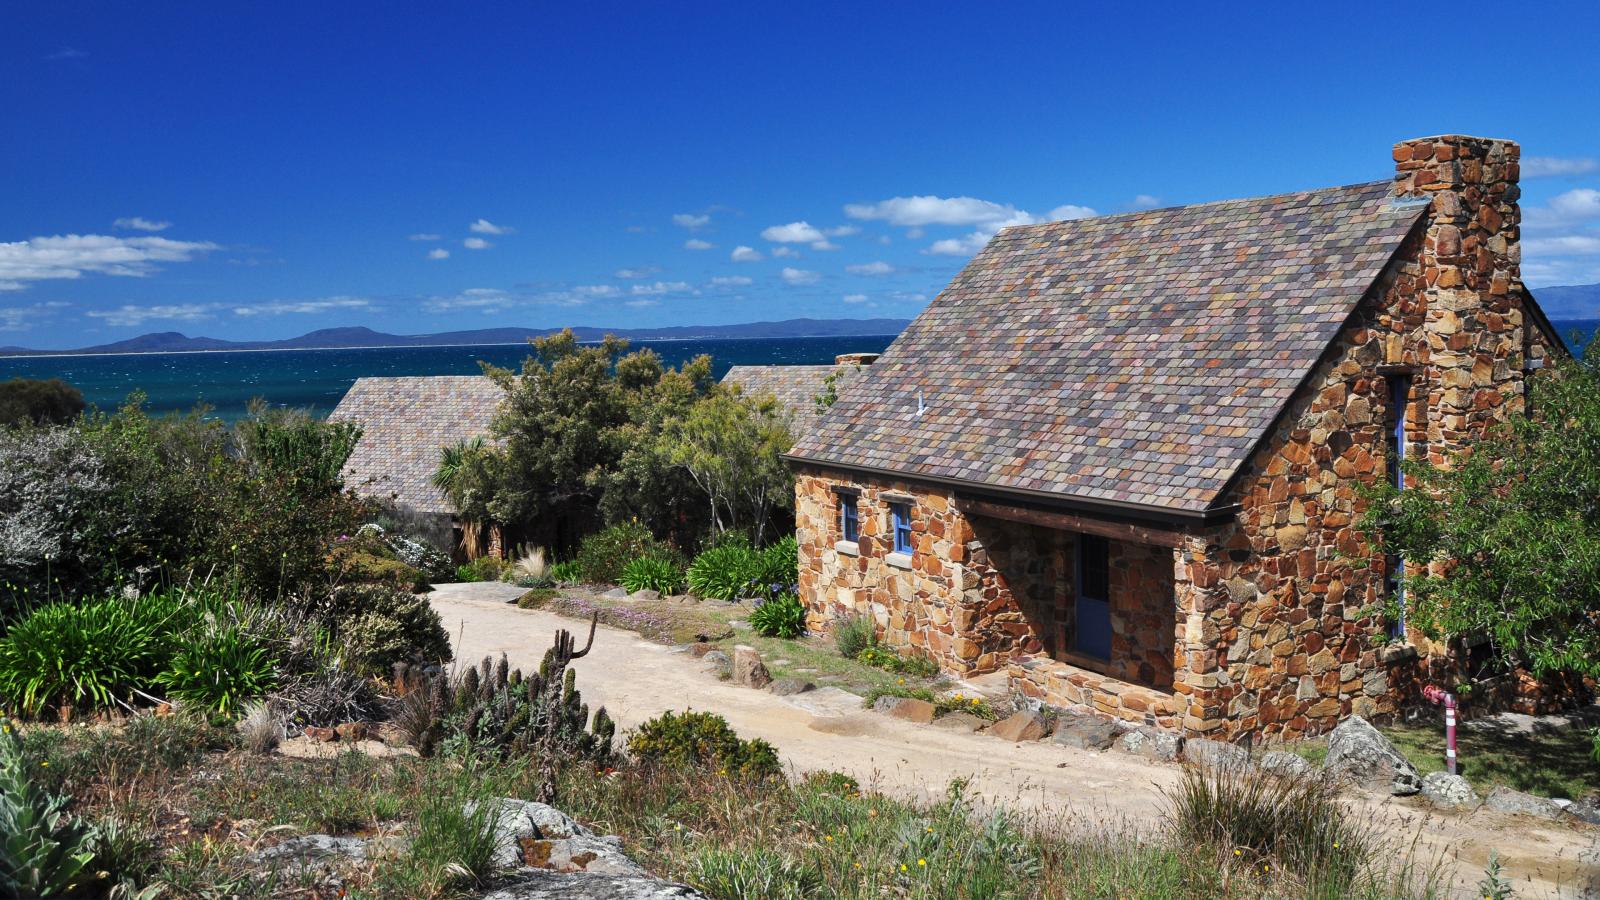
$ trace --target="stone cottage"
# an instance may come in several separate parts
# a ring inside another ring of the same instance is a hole
[[[1508,141],[1449,135],[1396,143],[1393,178],[1375,183],[1003,229],[794,447],[802,592],[814,628],[846,615],[871,615],[888,645],[928,656],[956,675],[1006,671],[1017,690],[1048,703],[1215,738],[1323,733],[1348,714],[1389,717],[1413,703],[1422,685],[1492,670],[1478,647],[1432,645],[1404,625],[1401,561],[1381,557],[1354,526],[1363,508],[1357,485],[1398,478],[1398,458],[1447,459],[1490,424],[1523,407],[1525,377],[1562,345],[1519,277],[1519,146]],[[1527,699],[1512,672],[1499,683]]]

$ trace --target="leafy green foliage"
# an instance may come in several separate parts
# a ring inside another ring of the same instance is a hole
[[[613,526],[589,536],[582,543],[575,561],[583,581],[596,584],[617,584],[628,561],[644,557],[671,559],[675,554],[671,549],[657,541],[648,529],[636,521]]]
[[[874,624],[871,618],[863,615],[854,615],[835,621],[833,625],[833,639],[839,654],[847,659],[859,659],[861,652],[876,643],[876,636]]]
[[[794,477],[782,457],[794,442],[783,407],[770,395],[749,399],[734,389],[712,393],[690,407],[685,415],[666,422],[661,439],[664,457],[687,472],[707,498],[712,528],[717,533],[749,527],[757,544],[762,543],[776,510],[793,507]]]
[[[630,592],[652,590],[665,595],[676,594],[684,582],[684,570],[680,562],[673,559],[652,555],[647,555],[630,560],[623,568],[620,579],[620,585]]]
[[[422,869],[431,884],[457,888],[480,887],[488,883],[494,872],[494,858],[498,849],[498,800],[480,796],[470,803],[464,802],[464,792],[447,791],[429,793],[418,813],[416,835],[408,851],[414,865]]]
[[[552,588],[534,588],[529,590],[517,599],[516,604],[520,609],[538,609],[558,596],[558,592]]]
[[[753,594],[765,570],[760,553],[741,541],[729,541],[706,549],[696,557],[687,572],[687,582],[691,593],[702,598],[724,600],[736,600]]]
[[[227,716],[233,716],[244,702],[263,696],[275,686],[277,681],[277,662],[262,643],[237,625],[204,629],[202,633],[183,642],[166,669],[155,680],[165,689],[168,699]]]
[[[761,739],[742,740],[722,716],[712,713],[687,711],[680,714],[669,711],[642,724],[629,740],[628,749],[636,758],[652,764],[707,769],[715,768],[721,773],[756,778],[776,777],[783,769],[772,746]]]
[[[81,710],[106,708],[131,701],[135,689],[150,688],[171,659],[180,634],[193,622],[193,615],[177,593],[169,593],[132,599],[112,598],[92,600],[80,606],[60,601],[39,607],[15,622],[0,640],[0,701],[14,704],[24,715],[38,715],[48,709],[70,706]]]
[[[390,671],[396,663],[418,661],[433,663],[451,659],[449,637],[438,614],[426,599],[403,589],[378,584],[341,586],[333,592],[333,630],[344,651],[347,662],[356,670],[374,674]]]
[[[890,648],[875,642],[859,652],[856,659],[861,662],[886,671],[924,677],[931,677],[938,674],[938,665],[931,659],[917,655],[902,655]]]
[[[1442,469],[1420,459],[1405,462],[1406,490],[1376,490],[1361,524],[1380,541],[1383,552],[1409,560],[1405,583],[1408,624],[1433,640],[1488,635],[1499,655],[1542,676],[1600,676],[1600,514],[1600,349],[1600,342],[1591,342],[1585,360],[1561,360],[1529,377],[1533,416],[1516,415],[1480,440],[1469,455]]]
[[[582,581],[582,571],[578,562],[573,559],[552,564],[548,570],[548,576],[556,584],[575,584]]]
[[[81,391],[59,379],[39,380],[15,378],[0,383],[0,427],[19,425],[60,425],[70,423],[87,408]]]
[[[696,859],[692,881],[713,896],[747,898],[751,900],[798,900],[816,895],[823,883],[820,872],[814,867],[774,850],[764,849],[729,849],[712,848],[704,850]]]
[[[0,897],[58,897],[72,894],[91,878],[90,864],[94,859],[92,848],[97,834],[92,827],[67,812],[69,797],[47,793],[32,781],[26,769],[22,745],[9,720],[0,717]]]
[[[793,594],[784,594],[763,602],[752,611],[749,617],[749,623],[756,632],[764,636],[789,639],[797,637],[805,631],[805,607]]]

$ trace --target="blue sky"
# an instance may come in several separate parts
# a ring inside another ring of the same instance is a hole
[[[513,324],[626,326],[914,315],[994,229],[1010,222],[1238,197],[1386,178],[1394,140],[1449,131],[1514,138],[1524,144],[1525,278],[1533,285],[1600,282],[1600,52],[1600,4],[1303,5],[1019,4],[579,4],[77,3],[10,5],[0,43],[0,344],[69,348],[161,329],[238,339],[287,337],[318,327],[359,324],[403,334]]]

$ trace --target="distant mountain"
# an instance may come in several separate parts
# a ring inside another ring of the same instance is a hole
[[[1600,283],[1587,285],[1554,286],[1531,289],[1540,307],[1551,320],[1587,320],[1600,318]]]
[[[393,335],[362,327],[344,327],[316,330],[296,338],[274,341],[231,341],[206,337],[190,337],[177,332],[152,333],[121,341],[72,350],[54,351],[12,347],[0,348],[0,354],[21,355],[152,353],[237,350],[328,349],[360,347],[402,347],[520,343],[530,338],[560,332],[560,328],[494,328],[415,335]],[[647,329],[613,329],[582,326],[571,329],[581,341],[598,340],[609,334],[636,341],[868,336],[899,334],[910,322],[903,319],[793,319],[780,321],[725,325],[677,326]]]

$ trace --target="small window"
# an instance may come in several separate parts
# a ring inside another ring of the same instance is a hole
[[[908,554],[912,553],[912,539],[910,505],[905,503],[890,503],[893,537],[893,552]]]
[[[1406,600],[1404,586],[1404,563],[1402,558],[1395,555],[1386,557],[1385,590],[1388,597],[1395,605],[1395,617],[1389,624],[1388,632],[1391,638],[1398,640],[1404,640],[1406,636]]]
[[[842,540],[848,542],[857,542],[859,537],[859,519],[857,497],[853,494],[840,493],[838,497],[839,511],[839,526]]]
[[[1110,613],[1110,550],[1109,543],[1105,538],[1081,533],[1078,537],[1077,558],[1077,595],[1075,605],[1075,649],[1080,653],[1101,660],[1110,660],[1112,646],[1112,625]]]
[[[1407,456],[1406,423],[1408,416],[1411,381],[1410,377],[1402,374],[1392,374],[1387,377],[1390,390],[1391,437],[1393,468],[1391,475],[1392,484],[1397,490],[1405,487],[1402,465]]]

